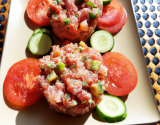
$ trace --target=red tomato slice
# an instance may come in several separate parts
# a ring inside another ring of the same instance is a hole
[[[106,90],[107,92],[116,96],[123,96],[129,94],[136,86],[138,81],[138,77],[137,72],[134,66],[130,60],[123,55],[119,53],[115,52],[108,52],[102,56],[103,60],[103,65],[104,65],[109,68],[108,69],[107,76],[108,76],[109,84],[107,90]]]
[[[73,42],[70,42],[72,41],[66,40],[62,42],[61,45],[62,47]]]
[[[122,16],[123,8],[121,4],[117,1],[116,0],[112,0],[110,4],[106,6],[103,7],[102,15],[97,19],[97,25],[103,25],[108,26],[113,25],[119,22]]]
[[[102,24],[97,24],[97,28],[103,30],[105,30],[111,33],[116,33],[122,29],[122,28],[125,24],[127,20],[127,14],[125,10],[124,9],[121,13],[123,14],[119,22],[113,25],[109,26],[101,25]]]
[[[37,24],[44,26],[48,25],[50,24],[50,20],[48,16],[47,15],[47,14],[49,10],[48,11],[49,4],[47,0],[29,0],[27,7],[27,13],[30,19]]]
[[[31,58],[26,58],[28,59],[24,59],[12,65],[7,74],[5,79],[3,89],[4,89],[4,93],[7,99],[11,102],[17,105],[25,106],[34,104],[34,103],[38,102],[41,98],[43,94],[42,90],[38,87],[38,83],[36,79],[36,76],[40,74],[40,69],[38,65],[39,61],[39,60]]]

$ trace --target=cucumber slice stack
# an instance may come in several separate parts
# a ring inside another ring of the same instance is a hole
[[[101,119],[107,122],[112,123],[121,121],[125,119],[127,115],[126,107],[123,101],[119,98],[115,96],[107,94],[105,94],[102,100],[96,107],[97,112]]]
[[[28,45],[27,46],[31,53],[35,55],[44,55],[48,53],[51,49],[52,41],[51,37],[51,33],[48,29],[44,28],[39,28],[35,29],[33,33],[28,42]]]

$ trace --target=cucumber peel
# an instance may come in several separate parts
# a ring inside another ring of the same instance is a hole
[[[111,0],[103,0],[103,6],[108,6],[106,5],[110,4]]]
[[[107,122],[112,123],[118,122],[124,120],[126,118],[127,114],[126,106],[124,102],[118,97],[112,95],[106,94],[104,94],[104,96],[102,100],[96,107],[97,112],[101,119]]]
[[[51,49],[52,41],[50,37],[46,34],[44,34],[40,32],[40,33],[33,34],[30,39],[29,38],[28,44],[27,46],[31,53],[37,55],[43,55],[47,54],[50,50]]]
[[[99,30],[95,32],[94,32],[91,37],[90,41],[91,47],[101,53],[105,53],[112,50],[114,46],[114,38],[111,33],[108,32],[104,30]]]

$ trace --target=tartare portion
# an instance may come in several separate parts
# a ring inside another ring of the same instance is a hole
[[[49,4],[49,10],[48,16],[50,19],[50,23],[53,33],[59,38],[63,41],[67,39],[73,42],[77,42],[82,41],[86,42],[94,31],[96,27],[96,18],[98,18],[102,13],[103,8],[103,4],[102,0],[48,0]]]
[[[43,89],[43,93],[49,104],[51,108],[52,109],[53,109],[57,112],[72,115],[70,116],[82,115],[89,111],[90,109],[95,107],[102,99],[102,98],[104,91],[102,90],[106,90],[108,85],[107,74],[107,70],[109,69],[105,66],[101,64],[102,60],[101,54],[97,51],[87,46],[84,42],[80,42],[79,45],[76,43],[74,44],[72,43],[62,47],[61,48],[57,45],[52,46],[52,50],[51,54],[40,59],[40,61],[41,75],[37,76],[39,84],[39,86]]]

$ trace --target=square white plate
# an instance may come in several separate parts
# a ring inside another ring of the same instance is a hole
[[[20,60],[31,56],[27,50],[27,43],[30,37],[33,32],[33,29],[37,26],[33,26],[32,23],[29,23],[29,20],[26,15],[25,11],[28,1],[29,0],[12,0],[9,15],[9,17],[5,39],[3,52],[1,65],[0,76],[0,124],[3,125],[51,125],[55,124],[64,125],[80,125],[84,124],[89,125],[94,125],[109,124],[102,121],[98,116],[95,110],[92,110],[84,115],[73,118],[69,116],[56,113],[52,110],[50,110],[48,104],[44,98],[36,104],[26,108],[25,110],[19,111],[14,110],[7,106],[4,100],[3,93],[3,82],[7,73],[8,69],[16,62]],[[156,122],[160,120],[159,113],[157,109],[157,105],[156,105],[152,91],[148,73],[141,46],[140,41],[138,34],[134,17],[130,0],[119,0],[120,2],[126,10],[127,14],[128,14],[128,18],[127,22],[123,28],[115,37],[115,45],[113,51],[121,53],[131,60],[137,70],[138,74],[138,83],[134,91],[129,94],[126,98],[125,103],[127,107],[127,112],[128,116],[125,120],[115,124],[136,124]]]

